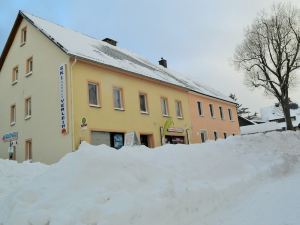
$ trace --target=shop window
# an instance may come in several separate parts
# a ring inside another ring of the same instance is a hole
[[[12,76],[12,85],[16,84],[18,82],[19,74],[19,69],[17,65],[14,69],[13,67]]]
[[[140,112],[143,113],[148,113],[148,106],[147,95],[143,93],[141,93],[139,94],[140,108]]]
[[[94,106],[98,107],[100,106],[99,97],[99,84],[97,83],[88,82],[88,88],[89,104],[90,106]]]
[[[26,140],[25,145],[25,158],[26,162],[28,160],[32,160],[32,140],[30,139],[31,140]]]
[[[163,116],[169,116],[168,102],[167,98],[163,97],[161,97],[161,107]]]
[[[15,104],[11,106],[10,111],[10,125],[12,126],[16,124],[16,105]]]
[[[26,67],[26,76],[30,76],[33,72],[33,58],[32,57],[28,59],[27,58]]]
[[[198,100],[197,104],[198,112],[199,116],[203,116],[202,102],[199,102]]]
[[[232,120],[232,110],[230,109],[228,109],[229,119]]]
[[[176,116],[179,118],[183,118],[182,105],[181,101],[176,100],[175,102],[176,112]]]
[[[32,113],[31,108],[32,104],[31,99],[32,98],[26,98],[25,101],[25,119],[27,119],[31,118],[31,111]]]
[[[221,106],[219,107],[220,117],[223,121],[224,119],[223,108]]]
[[[113,88],[114,105],[114,108],[118,110],[122,110],[124,109],[123,100],[123,92],[121,88],[115,88],[117,87]]]
[[[213,104],[209,104],[210,114],[213,119],[214,117],[214,109]]]
[[[25,26],[23,29],[22,27],[21,34],[21,46],[25,45],[25,44],[27,40],[27,29]]]

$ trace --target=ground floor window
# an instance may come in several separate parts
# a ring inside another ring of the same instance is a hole
[[[200,132],[201,143],[202,143],[206,142],[207,138],[207,132],[203,130],[201,131]]]
[[[215,130],[214,132],[214,139],[217,140],[218,138],[218,134]]]
[[[185,143],[185,139],[184,136],[176,136],[166,135],[165,138],[165,143],[168,144],[183,144]]]
[[[91,144],[94,145],[99,145],[104,144],[111,147],[118,149],[120,149],[124,144],[124,133],[118,132],[114,132],[96,131],[92,131],[91,134]]]
[[[30,139],[31,140],[26,140],[25,145],[25,160],[32,160],[32,140]]]

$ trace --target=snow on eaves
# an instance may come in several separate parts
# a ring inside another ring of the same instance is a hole
[[[81,58],[110,66],[134,73],[140,75],[157,80],[165,82],[185,88],[191,91],[194,91],[209,96],[234,103],[231,99],[214,89],[185,77],[175,72],[165,68],[159,65],[155,65],[139,56],[126,50],[109,44],[100,40],[88,36],[40,18],[24,12],[21,14],[32,23],[36,27],[69,55],[73,55]]]

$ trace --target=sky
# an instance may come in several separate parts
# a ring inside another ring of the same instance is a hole
[[[242,71],[237,71],[232,64],[232,60],[235,49],[243,40],[245,28],[250,25],[261,10],[270,8],[275,1],[269,0],[196,0],[112,0],[108,1],[88,0],[65,1],[61,0],[0,0],[0,51],[2,51],[19,10],[23,10],[32,14],[99,39],[109,37],[118,41],[118,46],[127,49],[140,55],[154,63],[158,63],[159,58],[164,57],[168,62],[168,67],[214,88],[226,95],[234,93],[242,105],[249,108],[251,112],[259,112],[260,108],[274,104],[276,100],[263,94],[262,90],[251,90],[244,85],[244,75]],[[291,99],[300,103],[300,84],[291,92]],[[292,3],[300,8],[300,0],[291,0]]]

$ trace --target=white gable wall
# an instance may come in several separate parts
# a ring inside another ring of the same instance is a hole
[[[33,161],[40,161],[46,163],[52,163],[56,161],[72,149],[71,133],[65,136],[61,134],[60,125],[60,109],[58,69],[61,64],[66,64],[69,70],[69,57],[27,21],[23,19],[0,73],[0,132],[1,138],[6,132],[16,131],[19,133],[19,137],[16,156],[18,161],[23,161],[25,158],[25,139],[32,139],[32,149]],[[25,120],[25,98],[31,97],[32,101],[32,116],[29,120]],[[26,62],[29,57],[33,57],[33,73],[30,77],[25,77],[26,69]],[[10,106],[15,103],[17,113],[15,126],[10,126]],[[8,143],[0,142],[0,158],[8,158]],[[12,85],[12,69],[18,65],[19,67],[19,78],[17,84]],[[21,29],[26,26],[27,28],[27,41],[24,46],[20,47],[21,33]],[[70,115],[69,117],[69,129],[70,127]]]

